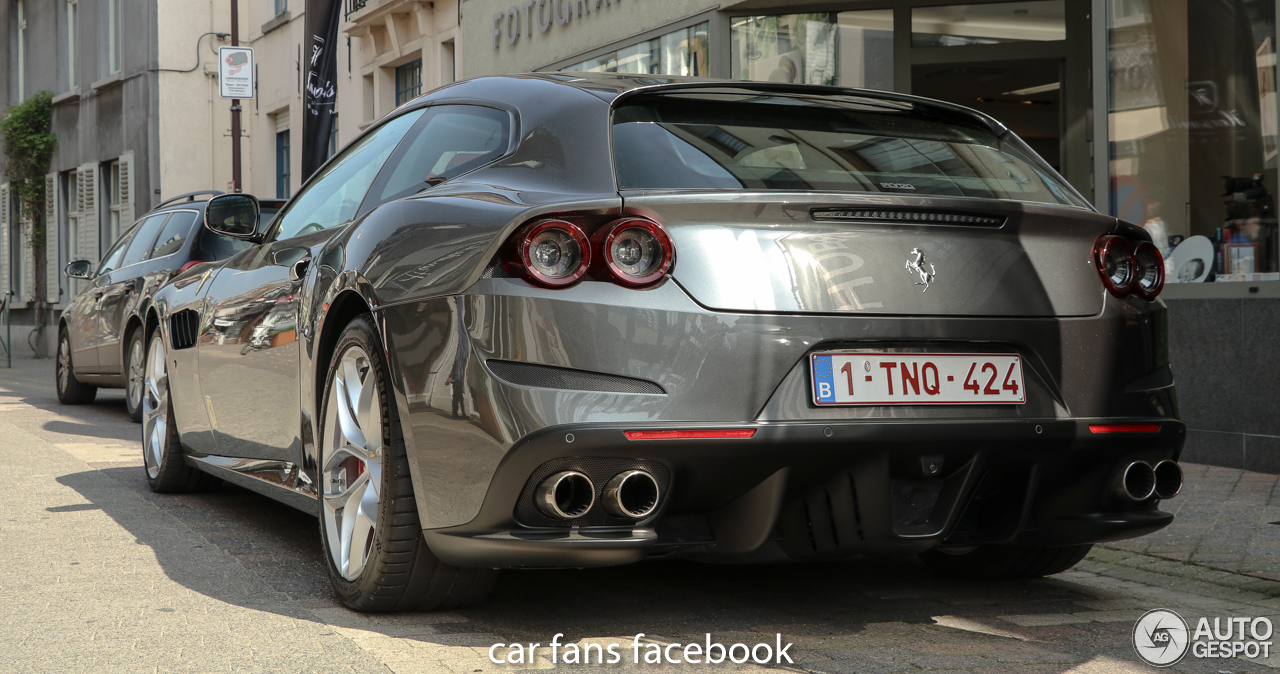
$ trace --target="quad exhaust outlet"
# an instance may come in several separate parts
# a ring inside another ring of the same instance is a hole
[[[641,470],[629,470],[615,476],[606,484],[602,497],[602,505],[607,513],[618,518],[639,520],[653,513],[659,501],[659,486],[655,478],[648,472]]]
[[[1144,501],[1154,496],[1160,499],[1169,499],[1177,496],[1181,489],[1183,481],[1183,474],[1177,463],[1171,460],[1161,460],[1153,466],[1145,461],[1137,461],[1129,463],[1115,473],[1112,479],[1111,491],[1118,497],[1134,502]]]
[[[583,473],[576,471],[562,471],[545,478],[537,487],[534,494],[535,507],[546,516],[558,519],[574,519],[585,515],[595,503],[595,487],[591,480]]]
[[[1156,483],[1155,473],[1150,464],[1142,461],[1136,461],[1128,464],[1114,475],[1112,491],[1119,497],[1136,502],[1144,501],[1153,495]]]
[[[1180,467],[1176,462],[1169,460],[1162,460],[1154,466],[1155,484],[1155,495],[1161,499],[1171,499],[1178,495],[1183,483],[1183,474]]]

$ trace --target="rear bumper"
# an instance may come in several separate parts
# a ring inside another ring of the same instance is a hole
[[[1113,473],[1128,462],[1177,459],[1185,436],[1185,426],[1173,419],[1106,419],[1107,423],[1157,423],[1155,433],[1093,434],[1088,427],[1099,419],[1043,420],[794,422],[734,424],[563,425],[534,433],[512,446],[498,466],[477,517],[464,525],[424,531],[434,553],[451,564],[481,567],[576,567],[624,564],[659,555],[711,558],[727,562],[816,558],[895,552],[918,552],[940,545],[994,544],[1044,546],[1090,543],[1137,537],[1169,525],[1173,516],[1158,509],[1158,499],[1133,504],[1108,493]],[[584,517],[565,524],[540,518],[521,506],[539,477],[551,469],[578,469],[594,476],[598,492],[609,474],[635,464],[668,473],[656,513],[633,524],[610,519],[596,506]],[[629,441],[623,431],[657,428],[730,428],[755,430],[751,438]]]

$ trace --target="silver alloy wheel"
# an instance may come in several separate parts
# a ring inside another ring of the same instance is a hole
[[[127,396],[133,409],[137,410],[141,403],[142,391],[144,385],[143,381],[145,374],[144,347],[141,339],[131,343],[128,365]]]
[[[59,343],[59,347],[57,359],[57,383],[60,393],[64,393],[67,389],[69,382],[71,364],[71,360],[69,350],[69,339],[64,333]]]
[[[144,366],[145,374],[142,394],[144,457],[145,467],[150,478],[155,479],[159,473],[169,432],[168,423],[168,407],[167,354],[160,331],[156,330],[152,338],[147,359]]]
[[[368,354],[361,347],[352,345],[343,353],[327,390],[321,462],[323,490],[322,514],[329,554],[339,573],[347,580],[356,580],[364,569],[373,545],[380,501],[383,447],[382,412],[374,367]]]

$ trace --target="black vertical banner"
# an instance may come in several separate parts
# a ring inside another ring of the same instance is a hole
[[[307,44],[303,45],[306,64],[303,100],[304,108],[302,131],[301,178],[304,182],[327,160],[329,140],[336,111],[337,34],[341,16],[342,0],[306,0],[306,26]]]

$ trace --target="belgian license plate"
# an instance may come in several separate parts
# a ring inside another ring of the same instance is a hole
[[[937,404],[1025,404],[1026,396],[1020,356],[1012,354],[945,354],[822,352],[810,355],[813,398],[816,405],[914,405]]]

